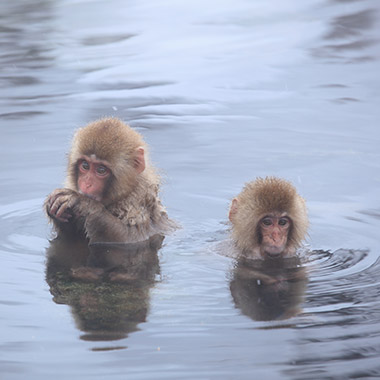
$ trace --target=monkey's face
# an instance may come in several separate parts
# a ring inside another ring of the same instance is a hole
[[[108,166],[106,162],[101,160],[97,160],[93,154],[91,157],[83,156],[77,163],[77,186],[80,193],[98,201],[102,201],[106,188],[108,182],[111,175],[111,171]]]
[[[262,218],[259,223],[259,231],[261,239],[260,252],[263,257],[269,256],[270,257],[277,257],[284,253],[287,244],[289,232],[291,226],[291,222],[290,218],[284,215],[278,214],[271,214]]]

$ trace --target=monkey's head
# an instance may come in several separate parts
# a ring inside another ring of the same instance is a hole
[[[232,224],[232,236],[239,250],[248,254],[259,255],[263,257],[282,257],[294,254],[307,234],[308,220],[306,207],[304,199],[298,195],[296,190],[290,182],[274,177],[260,178],[247,184],[239,195],[232,200],[229,213],[229,218]]]
[[[68,159],[68,170],[66,183],[67,187],[80,192],[107,205],[124,198],[135,188],[140,181],[144,181],[145,170],[153,171],[147,164],[147,147],[140,134],[117,118],[104,118],[91,123],[77,131],[74,137]]]

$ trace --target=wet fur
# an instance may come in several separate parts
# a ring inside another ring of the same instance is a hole
[[[247,183],[240,194],[236,197],[237,201],[237,209],[230,218],[232,223],[231,234],[234,241],[238,249],[243,253],[256,255],[259,250],[261,242],[261,235],[259,232],[259,223],[262,218],[271,213],[278,213],[287,215],[292,221],[287,244],[286,249],[288,253],[294,252],[301,244],[307,233],[308,225],[308,220],[306,206],[304,199],[298,194],[295,188],[290,182],[274,177],[267,177],[265,178],[259,178],[254,181]]]
[[[91,242],[132,242],[143,241],[156,234],[167,234],[176,228],[175,224],[168,216],[158,196],[160,184],[160,179],[153,167],[149,163],[147,147],[140,134],[117,118],[104,118],[89,124],[85,127],[78,130],[74,136],[71,150],[68,156],[68,166],[64,192],[70,197],[75,217],[66,224],[53,219],[54,226],[58,234],[75,234],[84,236]],[[96,201],[78,193],[77,184],[77,163],[85,155],[95,155],[97,159],[106,161],[112,172],[106,192],[101,202]],[[134,170],[136,150],[140,147],[144,147],[146,167],[144,171],[139,174]]]

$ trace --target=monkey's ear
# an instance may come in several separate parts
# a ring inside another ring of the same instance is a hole
[[[134,166],[138,174],[142,173],[145,169],[145,158],[144,154],[145,152],[143,147],[140,147],[136,149],[134,160]]]
[[[232,222],[237,212],[238,208],[238,202],[237,198],[234,198],[231,203],[229,213],[229,220]]]

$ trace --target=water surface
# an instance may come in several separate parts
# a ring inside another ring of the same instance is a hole
[[[0,103],[2,182],[0,193],[1,312],[0,373],[2,379],[100,378],[121,379],[248,379],[264,377],[271,379],[321,379],[376,378],[380,376],[380,279],[379,245],[380,204],[379,62],[380,6],[376,0],[246,1],[171,1],[19,0],[0,4]],[[152,282],[136,289],[85,286],[78,291],[74,283],[60,282],[59,295],[45,280],[46,258],[50,230],[41,208],[45,195],[63,183],[66,154],[73,131],[93,119],[106,115],[120,117],[142,133],[151,147],[151,157],[164,174],[162,197],[170,215],[181,223],[183,228],[168,238],[159,253],[159,268]],[[311,256],[302,265],[302,276],[292,283],[281,281],[264,289],[268,302],[278,299],[294,313],[270,313],[258,305],[256,285],[238,274],[233,260],[218,254],[215,246],[228,236],[226,220],[229,201],[249,179],[274,174],[291,180],[307,200],[311,224],[308,246]],[[121,323],[114,334],[115,318]]]

